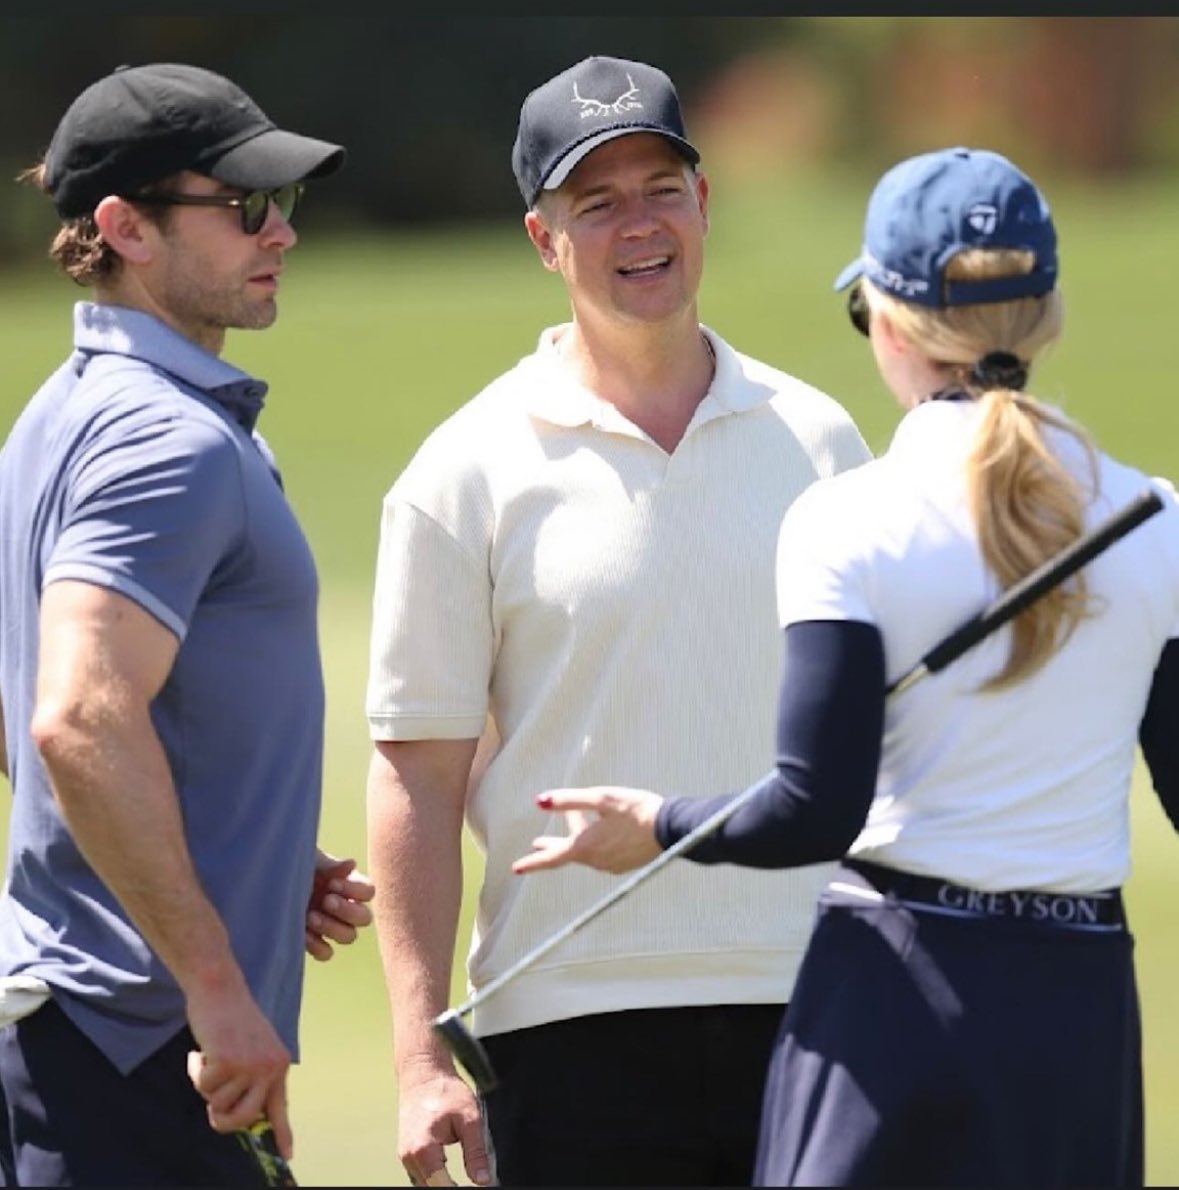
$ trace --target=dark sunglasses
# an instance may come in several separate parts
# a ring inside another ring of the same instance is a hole
[[[167,192],[124,196],[128,201],[152,205],[185,205],[238,208],[243,232],[248,235],[256,235],[265,224],[271,201],[285,220],[290,223],[304,190],[304,183],[293,182],[273,190],[255,190],[239,196],[223,195],[197,195],[180,192]]]
[[[857,283],[849,292],[847,302],[847,310],[850,321],[857,331],[866,337],[870,334],[870,309],[861,285]]]

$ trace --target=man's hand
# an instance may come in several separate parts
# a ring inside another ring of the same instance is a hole
[[[475,1095],[466,1082],[453,1071],[433,1070],[418,1081],[404,1073],[399,1087],[399,1146],[401,1161],[413,1185],[439,1186],[454,1185],[445,1165],[445,1147],[456,1143],[460,1144],[467,1175],[475,1185],[490,1185],[490,1164],[485,1143],[481,1112]]]
[[[289,1161],[293,1152],[293,1135],[288,1115],[286,1082],[291,1056],[274,1030],[243,987],[237,995],[209,997],[203,1006],[189,1000],[189,1020],[200,1050],[189,1053],[188,1073],[193,1085],[206,1101],[209,1124],[216,1131],[226,1133],[245,1129],[263,1117],[270,1121],[279,1151]]]
[[[372,901],[375,891],[373,883],[366,875],[355,871],[355,859],[335,857],[319,850],[306,919],[305,942],[307,953],[319,961],[328,961],[334,954],[333,944],[348,945],[356,940],[359,929],[369,926],[374,918],[368,902]]]

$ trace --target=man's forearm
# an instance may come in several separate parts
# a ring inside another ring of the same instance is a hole
[[[475,747],[472,741],[464,762],[442,773],[429,761],[432,755],[452,750],[452,741],[435,749],[429,741],[414,749],[403,749],[396,768],[379,752],[374,755],[368,786],[369,867],[377,890],[375,905],[378,938],[392,1014],[395,1058],[400,1073],[416,1067],[451,1066],[449,1053],[433,1034],[430,1023],[448,1004],[463,887],[461,842],[465,781]]]
[[[189,997],[241,987],[243,980],[222,921],[200,884],[186,841],[179,803],[167,760],[145,709],[139,714],[122,714],[119,723],[58,719],[35,722],[35,738],[50,775],[64,817],[79,850]]]

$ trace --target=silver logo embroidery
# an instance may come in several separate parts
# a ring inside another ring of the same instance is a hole
[[[592,98],[584,98],[580,94],[575,80],[573,86],[573,102],[581,105],[580,118],[593,117],[603,117],[611,115],[621,115],[630,110],[642,110],[642,106],[637,97],[639,92],[628,71],[627,78],[630,87],[611,103]]]
[[[993,234],[997,225],[998,213],[996,207],[988,203],[975,203],[967,213],[966,220],[970,227],[984,235]]]

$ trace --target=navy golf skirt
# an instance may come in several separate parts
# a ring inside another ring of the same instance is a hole
[[[910,877],[865,863],[842,868],[820,901],[818,922],[775,1044],[764,1097],[755,1184],[789,1186],[1142,1186],[1144,1178],[1140,1016],[1130,935],[1117,892],[1088,898],[1034,893],[983,894],[933,879]]]

